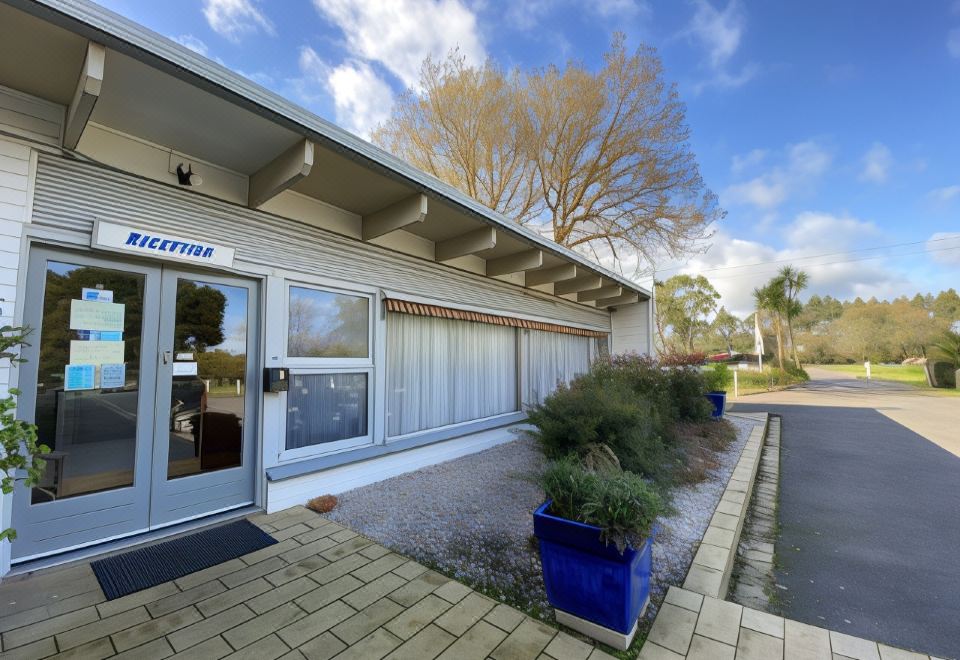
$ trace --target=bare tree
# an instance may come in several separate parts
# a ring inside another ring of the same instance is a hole
[[[674,86],[664,82],[662,64],[652,48],[641,47],[632,55],[625,50],[623,34],[616,36],[600,70],[594,73],[579,63],[505,75],[489,62],[480,68],[466,66],[454,53],[443,65],[424,63],[420,92],[402,95],[387,123],[374,133],[373,141],[519,222],[535,225],[561,244],[622,263],[639,253],[649,263],[656,254],[678,255],[689,251],[698,239],[706,238],[709,225],[723,216],[714,194],[706,188],[690,145],[684,107]]]
[[[506,74],[490,61],[479,67],[469,67],[458,53],[454,52],[441,64],[428,59],[422,65],[419,93],[409,90],[399,98],[393,109],[391,118],[373,133],[373,141],[413,165],[458,188],[481,203],[523,223],[529,222],[543,210],[538,187],[534,182],[535,168],[531,157],[532,145],[525,114],[525,96],[519,73]]]

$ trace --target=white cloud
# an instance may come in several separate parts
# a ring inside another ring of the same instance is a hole
[[[706,0],[697,0],[695,12],[684,33],[690,37],[706,51],[708,67],[711,71],[711,78],[696,83],[693,87],[694,93],[699,93],[707,87],[730,88],[740,87],[748,82],[759,72],[757,64],[747,63],[737,73],[729,70],[730,61],[739,49],[747,24],[746,15],[739,0],[731,0],[724,9],[718,10]]]
[[[393,2],[378,0],[313,0],[314,5],[323,16],[343,31],[347,47],[353,57],[379,63],[397,77],[406,87],[417,88],[422,61],[428,56],[440,59],[456,48],[468,63],[479,64],[487,57],[479,33],[475,14],[459,0],[397,0]]]
[[[732,0],[723,11],[715,9],[707,0],[698,0],[696,11],[689,27],[690,32],[708,52],[711,67],[718,69],[726,64],[738,49],[745,29],[745,15],[737,0]]]
[[[299,62],[302,77],[297,83],[305,100],[316,102],[323,96],[317,90],[323,90],[334,99],[337,124],[365,138],[369,138],[372,131],[389,116],[393,100],[392,90],[388,84],[382,80],[368,63],[355,60],[347,60],[334,68],[326,64],[313,49],[306,47],[301,50]]]
[[[815,141],[811,140],[787,146],[783,154],[784,162],[755,177],[729,186],[720,195],[723,204],[748,205],[767,211],[774,209],[783,203],[792,195],[812,185],[829,167],[832,161],[832,155],[827,148]],[[737,174],[768,159],[768,152],[756,149],[742,157],[735,156],[732,165],[733,174]]]
[[[787,184],[784,178],[777,174],[757,176],[748,181],[732,185],[725,190],[722,197],[725,202],[733,204],[747,204],[763,209],[771,209],[780,205],[788,197]]]
[[[689,260],[684,267],[670,269],[668,264],[658,278],[666,278],[679,272],[705,275],[722,295],[722,304],[741,318],[753,312],[754,306],[752,290],[768,281],[783,265],[792,265],[807,272],[811,278],[808,293],[828,294],[841,298],[868,297],[888,298],[922,289],[906,275],[894,269],[885,260],[862,260],[864,253],[835,254],[847,250],[853,250],[884,241],[882,233],[874,223],[852,217],[816,212],[806,212],[797,215],[784,231],[782,247],[774,247],[764,242],[737,238],[722,230],[716,234],[708,251]]]
[[[949,31],[946,44],[948,52],[953,58],[960,58],[960,28],[956,28]]]
[[[191,34],[185,34],[172,38],[177,42],[202,56],[208,56],[208,48],[205,42]]]
[[[960,199],[960,185],[950,185],[944,187],[933,189],[927,195],[931,200],[939,204],[947,204],[956,199]]]
[[[631,17],[641,13],[650,13],[650,8],[646,3],[636,0],[595,0],[591,3],[586,3],[586,6],[602,17],[614,17],[618,18]]]
[[[924,248],[931,251],[930,255],[935,262],[948,266],[960,267],[960,233],[956,232],[937,232],[930,236]]]
[[[862,158],[862,163],[863,167],[860,174],[860,180],[875,183],[883,183],[887,181],[891,167],[893,166],[893,157],[890,149],[880,142],[875,142]]]
[[[736,154],[734,155],[731,162],[731,170],[733,174],[738,175],[762,163],[769,153],[764,149],[754,149],[742,155]]]
[[[272,35],[276,33],[271,22],[257,7],[254,0],[203,0],[203,13],[210,27],[217,33],[231,41],[238,43],[243,36],[256,33],[261,30],[268,34]]]

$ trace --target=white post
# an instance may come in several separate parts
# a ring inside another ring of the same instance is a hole
[[[241,380],[237,378],[236,385],[236,390],[238,397],[241,393]]]
[[[734,398],[738,398],[738,374],[739,370],[735,369],[733,372],[734,386]]]
[[[871,365],[870,361],[866,361],[864,364],[866,371],[866,379],[869,380],[871,379]]]
[[[205,387],[206,392],[209,392],[210,390],[210,381],[209,379],[204,379]]]

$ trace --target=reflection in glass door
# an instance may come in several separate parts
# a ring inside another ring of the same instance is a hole
[[[255,361],[249,359],[254,345],[249,328],[256,328],[256,287],[252,282],[228,278],[177,273],[165,270],[163,278],[160,338],[161,361],[158,374],[157,438],[155,451],[154,494],[151,504],[151,521],[155,526],[253,502],[253,451],[255,440],[247,417],[254,406],[247,383],[253,379]]]
[[[242,466],[242,436],[246,371],[248,293],[246,288],[184,279],[177,282],[171,394],[169,448],[167,477],[171,479],[216,470]]]
[[[40,483],[29,490],[19,483],[14,494],[14,526],[19,535],[11,550],[15,559],[47,553],[145,529],[149,501],[150,461],[154,372],[152,359],[157,335],[157,297],[159,292],[160,268],[128,266],[93,257],[36,249],[30,255],[26,299],[38,301],[25,306],[23,323],[33,331],[22,354],[26,361],[18,368],[22,394],[17,405],[22,417],[37,424],[39,442],[51,448]]]

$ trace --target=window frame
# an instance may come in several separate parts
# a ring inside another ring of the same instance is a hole
[[[374,417],[375,371],[372,365],[367,367],[313,368],[291,368],[289,375],[291,386],[295,377],[306,375],[349,374],[365,374],[367,378],[367,396],[366,421],[367,435],[310,445],[303,447],[291,449],[286,448],[288,421],[289,392],[283,393],[283,413],[284,433],[280,440],[279,462],[283,463],[321,455],[326,455],[374,444]]]
[[[284,318],[283,351],[285,364],[291,369],[304,368],[373,367],[375,347],[374,340],[375,311],[376,294],[372,292],[314,283],[300,280],[284,279]],[[366,299],[368,304],[367,349],[367,357],[357,358],[331,357],[313,357],[293,356],[289,354],[290,308],[292,288],[299,288],[337,295],[343,295]]]

